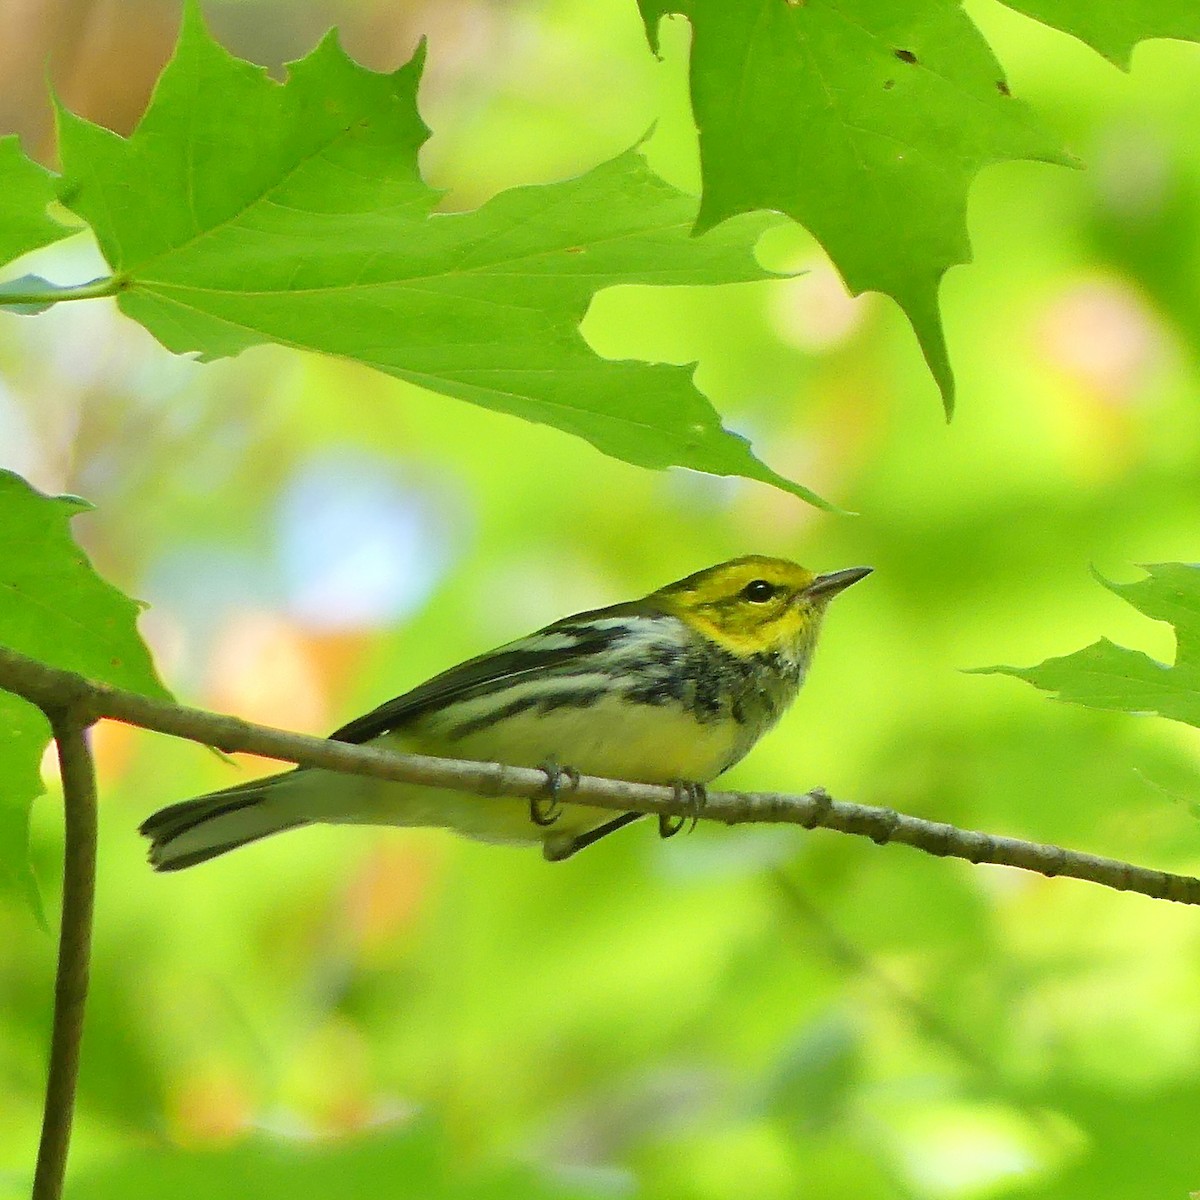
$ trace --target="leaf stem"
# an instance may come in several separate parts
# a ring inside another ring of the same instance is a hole
[[[49,1067],[41,1134],[32,1194],[33,1200],[59,1200],[62,1194],[73,1118],[88,983],[94,903],[97,836],[96,774],[87,738],[88,720],[79,704],[55,709],[47,709],[57,745],[64,798],[65,832],[63,893]]]
[[[127,282],[123,276],[114,275],[99,278],[83,284],[60,286],[49,284],[44,288],[31,287],[26,290],[8,290],[0,283],[0,308],[27,306],[47,306],[66,301],[85,300],[114,296],[126,288]],[[14,284],[24,281],[16,280]]]

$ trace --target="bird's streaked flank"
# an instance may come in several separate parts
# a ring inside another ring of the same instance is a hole
[[[572,771],[645,783],[676,784],[701,804],[704,785],[741,759],[793,701],[808,668],[828,600],[870,572],[859,567],[820,576],[786,560],[749,556],[706,569],[634,601],[567,617],[516,642],[462,663],[335,731],[332,739],[418,753],[546,768],[550,782],[547,802],[489,801],[476,795],[302,768],[171,805],[146,819],[140,830],[150,841],[150,862],[159,870],[180,870],[276,832],[312,823],[438,826],[484,841],[541,845],[547,860],[563,859],[642,815],[554,803],[559,779]],[[663,820],[664,836],[678,827]]]

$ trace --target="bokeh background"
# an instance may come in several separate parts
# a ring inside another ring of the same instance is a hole
[[[205,367],[172,357],[103,301],[0,322],[0,465],[97,503],[75,528],[103,574],[151,605],[141,622],[167,684],[185,701],[319,734],[446,666],[573,610],[623,599],[729,555],[776,552],[823,570],[868,563],[877,573],[836,603],[807,689],[793,712],[728,779],[732,786],[807,789],[1180,871],[1200,870],[1200,735],[1187,727],[1060,706],[1014,680],[963,674],[974,665],[1034,662],[1106,635],[1170,660],[1173,637],[1097,585],[1091,571],[1129,580],[1137,562],[1196,559],[1200,542],[1200,46],[1158,42],[1139,47],[1128,77],[1076,42],[990,3],[970,3],[1018,94],[1037,106],[1086,170],[1017,163],[984,171],[970,199],[976,265],[952,271],[943,290],[960,410],[948,428],[910,332],[889,301],[848,298],[818,249],[799,229],[773,231],[759,248],[764,263],[808,272],[785,281],[707,289],[612,288],[593,304],[584,332],[603,355],[699,362],[698,383],[766,461],[861,515],[829,517],[760,484],[641,470],[605,459],[581,442],[328,360],[265,349]],[[95,737],[103,790],[97,936],[71,1196],[660,1197],[707,1200],[1186,1197],[1200,1182],[1200,918],[1194,911],[1083,884],[946,861],[825,832],[705,827],[665,844],[637,826],[564,865],[427,831],[315,830],[289,834],[174,878],[148,871],[135,825],[159,805],[243,776],[201,748],[107,725]],[[395,68],[429,35],[424,166],[450,208],[472,207],[505,186],[575,173],[643,138],[652,165],[678,185],[697,187],[696,149],[686,103],[686,25],[670,23],[660,64],[648,53],[632,0],[367,0],[338,2],[206,3],[212,28],[232,51],[276,69],[338,23],[349,51],[375,69]],[[0,7],[0,128],[54,164],[47,75],[68,105],[121,131],[134,123],[176,34],[178,6],[165,0],[48,0]],[[15,907],[0,914],[0,1193],[26,1191],[38,1124],[53,972],[53,940]],[[53,912],[61,851],[61,805],[50,766],[31,830],[37,869]],[[64,282],[100,273],[94,250],[78,238],[30,264]]]

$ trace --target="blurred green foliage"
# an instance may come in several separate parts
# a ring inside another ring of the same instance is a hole
[[[758,248],[767,267],[811,267],[806,277],[709,288],[618,287],[596,297],[582,329],[599,354],[699,363],[696,382],[766,459],[862,515],[832,517],[761,484],[636,470],[552,430],[444,400],[354,366],[266,347],[207,367],[176,360],[101,303],[62,305],[36,320],[0,324],[0,460],[47,491],[87,494],[99,507],[72,522],[102,574],[153,605],[140,622],[164,678],[184,700],[318,733],[456,661],[569,611],[624,598],[734,553],[782,553],[824,570],[864,562],[877,572],[835,610],[795,712],[728,779],[734,787],[804,788],[1186,872],[1200,868],[1196,822],[1167,796],[1200,793],[1192,728],[1051,703],[1020,683],[962,673],[985,662],[1029,662],[1103,634],[1167,661],[1172,633],[1094,584],[1087,568],[1128,579],[1130,562],[1195,560],[1200,514],[1197,291],[1186,280],[1200,236],[1200,50],[1180,43],[1141,46],[1128,78],[1073,40],[997,7],[977,11],[1010,81],[1090,170],[1011,164],[982,173],[970,200],[976,266],[949,274],[942,290],[959,383],[959,416],[945,429],[903,320],[872,296],[850,302],[806,235],[775,229]],[[134,828],[156,806],[239,777],[202,749],[107,726],[95,735],[103,795],[96,954],[73,1163],[78,1196],[195,1188],[386,1198],[415,1182],[424,1193],[778,1200],[801,1196],[942,1200],[1035,1195],[1075,1200],[1184,1195],[1200,1186],[1193,1131],[1200,1116],[1200,929],[1193,911],[1075,883],[944,861],[818,831],[709,829],[662,844],[637,826],[564,865],[422,832],[335,829],[294,832],[173,878],[150,873]],[[682,188],[698,184],[695,135],[687,119],[685,30],[668,22],[656,68],[632,4],[552,0],[423,8],[413,22],[430,26],[427,171],[449,208],[472,207],[513,182],[556,179],[621,151],[660,118],[646,149],[652,166]],[[38,1123],[53,968],[52,942],[14,905],[0,912],[0,1167],[13,1195],[26,1191]],[[208,14],[233,51],[268,61],[288,32],[275,9],[247,0]],[[34,865],[52,898],[62,846],[54,794],[34,806]],[[392,9],[364,3],[340,8],[349,52],[369,56]],[[41,252],[35,266],[50,277],[85,278],[103,268],[73,242]]]
[[[264,1138],[248,1141],[235,1148],[182,1155],[155,1150],[139,1158],[136,1164],[123,1163],[93,1171],[71,1187],[72,1200],[149,1200],[167,1194],[180,1200],[203,1200],[216,1194],[251,1196],[265,1200],[291,1200],[297,1193],[297,1170],[302,1171],[303,1194],[313,1196],[356,1196],[376,1194],[381,1179],[389,1181],[388,1196],[426,1200],[506,1200],[517,1195],[532,1200],[563,1200],[595,1194],[566,1182],[541,1178],[533,1169],[516,1167],[467,1172],[448,1166],[446,1149],[428,1123],[419,1123],[398,1134],[356,1136],[331,1145],[295,1146]]]

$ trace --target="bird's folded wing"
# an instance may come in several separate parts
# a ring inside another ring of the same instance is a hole
[[[577,669],[594,673],[599,656],[626,633],[622,617],[633,614],[633,605],[622,605],[567,618],[506,646],[457,665],[341,727],[330,736],[331,740],[360,744],[397,729],[427,713],[458,702],[483,696],[539,674],[562,675]]]

